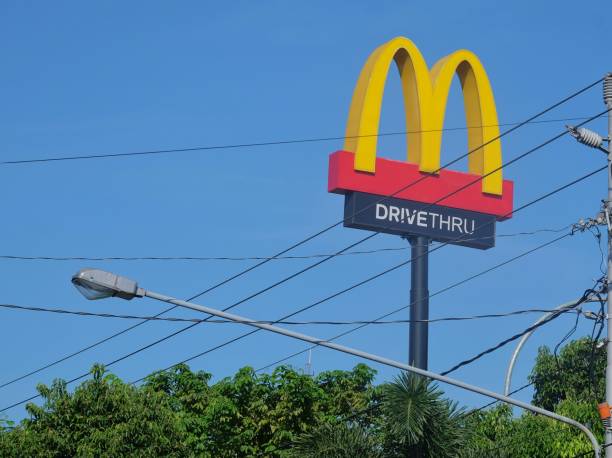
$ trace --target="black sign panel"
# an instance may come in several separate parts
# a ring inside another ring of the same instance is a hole
[[[344,225],[348,227],[408,236],[413,235],[422,235],[427,236],[434,240],[481,249],[487,249],[493,247],[495,243],[495,216],[438,205],[434,205],[358,192],[350,192],[345,195]]]

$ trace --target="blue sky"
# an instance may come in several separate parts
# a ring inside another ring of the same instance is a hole
[[[429,64],[461,47],[479,55],[491,79],[501,123],[520,121],[612,71],[605,22],[612,9],[608,1],[589,2],[589,14],[577,14],[571,2],[225,2],[4,2],[0,7],[0,40],[3,49],[0,157],[5,160],[343,136],[353,86],[369,52],[394,36],[403,35],[416,42]],[[319,142],[110,159],[0,166],[3,223],[0,227],[0,255],[45,256],[268,256],[342,218],[343,198],[326,192],[328,154],[342,148],[342,141]],[[146,300],[86,302],[69,283],[70,275],[86,265],[107,269],[138,279],[143,287],[186,299],[251,264],[237,261],[185,262],[55,262],[0,259],[1,303],[147,315],[163,310],[165,305]],[[587,233],[571,237],[431,300],[431,317],[495,313],[533,307],[548,308],[580,296],[599,275],[600,254],[594,237]],[[1,384],[127,327],[134,322],[0,310]],[[260,319],[275,319],[407,259],[408,250],[337,258],[235,308],[235,312]],[[516,206],[603,165],[603,157],[565,137],[505,170],[505,177],[514,180]],[[430,327],[430,369],[439,372],[530,325],[537,315],[501,319],[437,324]],[[406,267],[295,317],[304,320],[369,320],[408,303],[410,271]],[[25,380],[0,389],[0,408],[34,394],[36,383],[77,376],[97,362],[105,363],[182,327],[179,323],[151,323]],[[606,190],[603,174],[536,205],[497,226],[500,234],[561,227],[596,213]],[[448,246],[430,255],[431,293],[556,237],[545,233],[532,236],[500,238],[490,251]],[[110,368],[128,382],[248,331],[236,325],[203,324]],[[190,363],[222,379],[246,364],[258,368],[304,348],[305,344],[261,332]],[[222,309],[317,260],[274,261],[198,299],[203,304]],[[340,342],[402,361],[407,361],[407,325],[371,326],[343,338]],[[510,346],[454,373],[457,378],[501,392]],[[555,345],[574,323],[568,315],[537,331],[517,365],[514,387],[524,384],[539,345]],[[564,121],[526,126],[502,140],[505,161],[563,130]],[[294,251],[298,255],[334,252],[368,234],[341,226]],[[385,94],[380,132],[397,132],[405,128],[397,75],[392,71]],[[604,110],[599,86],[547,115],[544,119],[590,116]],[[352,368],[359,360],[322,349],[313,352],[314,370]],[[466,133],[450,130],[443,137],[443,163],[466,152]],[[465,127],[459,84],[453,84],[445,127]],[[404,136],[390,136],[379,139],[380,155],[397,159],[404,157]],[[365,249],[407,246],[398,236],[379,235],[359,247]],[[483,405],[488,399],[445,386],[446,393],[469,407]],[[328,326],[304,326],[295,329],[328,338],[345,329]],[[397,371],[375,365],[379,381],[389,380]],[[582,319],[576,336],[590,333],[592,323]],[[15,420],[25,415],[22,405],[6,413]],[[305,367],[305,355],[289,360],[298,368]],[[604,132],[604,119],[592,123],[591,128]],[[172,316],[194,316],[193,312],[175,312]]]

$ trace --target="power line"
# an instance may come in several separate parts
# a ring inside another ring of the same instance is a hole
[[[411,262],[413,260],[410,259],[353,285],[321,300],[300,309],[279,319],[284,320],[310,309],[373,280],[389,273]],[[527,208],[536,203],[541,201],[606,169],[607,165],[595,170],[533,200],[513,210],[511,214],[515,214]],[[167,370],[177,365],[187,362],[223,347],[257,332],[261,329],[254,329],[244,334],[240,335],[212,348],[184,360],[169,367],[162,370]],[[437,250],[449,244],[451,242],[445,242],[440,245],[427,251],[427,254]],[[550,242],[539,247],[541,248],[572,234],[568,233]],[[378,233],[375,233],[357,242],[357,244],[372,237]],[[186,330],[195,325],[195,324],[183,329]],[[455,241],[462,239],[464,237],[458,237]],[[548,142],[543,143],[548,145]],[[354,243],[351,247],[356,245]],[[152,344],[159,343],[159,341]],[[162,341],[167,338],[163,338]],[[141,380],[137,380],[135,383]]]
[[[558,242],[572,235],[568,233],[523,252],[518,255],[506,260],[480,272],[448,286],[429,295],[428,298],[429,299],[455,288],[475,279],[526,256]],[[257,372],[262,371],[277,365],[294,357],[302,354],[317,347],[316,344],[305,349],[292,354],[267,365],[256,370]],[[350,329],[328,339],[326,341],[333,341],[364,328],[370,324],[364,324]],[[411,303],[380,316],[372,321],[380,321],[408,308],[413,304]]]
[[[580,182],[606,169],[608,166],[604,166],[589,173],[562,186],[531,201],[515,210],[514,209],[514,214],[524,209]],[[568,236],[573,234],[573,232],[568,233],[551,241],[539,246],[505,262],[490,269],[493,270],[517,259],[525,255],[556,242]],[[306,350],[293,354],[274,363],[258,370],[263,370],[271,366],[303,353],[309,349],[315,348],[317,346],[311,346]],[[333,339],[338,338],[362,328],[367,325],[363,325],[334,337]],[[402,307],[402,308],[394,311],[379,318],[379,319],[383,319],[407,307]],[[429,298],[433,297],[441,292],[451,288],[447,288],[429,296]],[[485,271],[476,275],[479,276],[487,272]],[[428,251],[427,253],[437,250],[437,248]]]
[[[511,262],[537,250],[561,240],[571,235],[570,233],[564,235],[521,254],[511,259],[497,265],[471,277],[448,287],[433,294],[429,297],[432,297],[466,282]],[[191,360],[216,350],[233,342],[241,339],[257,331],[255,330],[239,336],[207,350],[206,351],[171,366],[158,372],[167,370],[177,365]],[[143,351],[177,334],[177,332],[160,339],[106,364],[107,367],[123,360],[141,351]],[[30,401],[41,396],[38,394],[3,408],[0,412],[3,412],[12,408]],[[90,372],[86,372],[67,381],[67,385],[73,383],[88,376]],[[328,341],[334,340],[340,337],[368,325],[364,324],[336,336]],[[399,311],[399,309],[381,317],[383,319]],[[134,384],[140,382],[147,377],[144,377],[130,383]],[[304,308],[288,316],[292,316],[304,310]],[[19,379],[14,380],[6,383],[0,387],[5,386]],[[304,349],[301,353],[308,351]],[[25,376],[18,378],[22,380]],[[315,302],[311,307],[317,304]]]
[[[158,155],[165,154],[215,150],[249,148],[258,147],[321,142],[344,140],[349,138],[382,137],[421,133],[432,132],[454,131],[467,130],[485,127],[499,127],[516,126],[528,124],[539,124],[581,120],[588,119],[585,117],[567,117],[563,118],[544,120],[530,120],[526,122],[519,122],[492,124],[475,126],[456,127],[436,129],[391,132],[387,133],[352,136],[320,137],[314,138],[267,141],[268,142],[253,142],[237,144],[212,145],[181,148],[163,149],[118,153],[99,153],[85,154],[70,156],[36,158],[4,161],[0,162],[0,165],[11,165],[66,161],[139,156]],[[601,80],[594,83],[598,84]]]
[[[500,402],[499,400],[495,400],[493,401],[488,403],[478,408],[472,410],[467,413],[466,415],[471,415],[477,412],[485,409],[495,404]],[[512,391],[507,396],[511,396],[533,385],[535,383],[533,382],[528,382],[522,386]]]
[[[105,261],[238,261],[269,260],[273,261],[280,260],[298,260],[319,258],[323,258],[333,256],[349,256],[375,254],[385,252],[407,251],[410,247],[386,247],[369,250],[360,250],[350,251],[335,255],[332,253],[324,253],[304,255],[293,255],[273,257],[249,256],[236,257],[222,256],[218,257],[208,256],[145,256],[133,257],[117,256],[97,257],[75,256],[35,256],[13,255],[0,255],[0,259],[13,260],[38,261],[96,261],[100,262]],[[465,242],[493,238],[506,238],[535,235],[543,233],[558,233],[568,229],[572,225],[559,228],[545,228],[506,234],[497,234],[494,236],[486,236],[462,240]],[[435,242],[431,245],[436,245],[439,243]]]
[[[367,236],[329,256],[301,270],[290,275],[263,289],[258,291],[223,309],[223,312],[235,307],[300,275],[318,266],[340,254],[376,236],[380,232],[375,232]],[[446,195],[429,205],[430,207],[464,190],[470,186],[481,181],[486,177],[517,161],[522,159],[567,134],[567,130],[512,159],[498,167]],[[285,319],[302,312],[375,279],[413,261],[408,260],[366,280],[295,312],[283,318]],[[508,216],[519,211],[564,189],[607,168],[603,167],[586,175],[511,212],[503,216]],[[153,346],[190,329],[200,323],[194,323],[186,327],[147,345],[119,359],[120,360]],[[451,242],[445,242],[435,248],[427,251],[428,254],[447,245]],[[604,111],[588,119],[584,124],[605,114],[608,110]],[[226,342],[228,344],[260,330],[256,329],[236,339]],[[192,300],[211,290],[210,288],[187,300]],[[160,313],[164,313],[178,306],[174,306]],[[225,281],[216,285],[212,288],[222,285]],[[407,187],[418,182],[418,180],[406,186]],[[262,261],[261,265],[268,261]],[[466,237],[458,237],[461,239]]]
[[[183,364],[210,353],[251,335],[259,330],[255,329],[239,336],[233,338],[190,357],[161,370],[160,372],[166,371],[178,365]],[[460,285],[496,268],[512,261],[507,261],[499,265],[459,282],[430,295],[429,297],[433,297]],[[302,312],[319,304],[348,290],[348,288],[325,299],[298,310],[280,319],[281,321]],[[556,242],[570,235],[566,234],[520,255],[514,258],[516,259]],[[373,322],[368,322],[350,330],[344,332],[326,341],[331,341],[369,325]],[[383,319],[388,316],[410,307],[411,303],[379,318]],[[289,356],[292,357],[316,347],[316,344],[296,354]],[[130,383],[134,384],[144,380],[146,376]],[[391,269],[390,269],[376,276],[376,278],[389,272]],[[369,281],[373,278],[371,277],[365,281]],[[361,284],[351,286],[351,288]],[[371,320],[375,322],[380,320]],[[275,320],[274,324],[278,323]],[[261,371],[261,368],[256,371]]]
[[[559,349],[577,330],[580,318],[580,314],[577,314],[575,321],[570,329],[555,346],[553,352],[554,358],[557,366],[557,370],[561,376],[562,374],[562,369],[559,363],[558,354]]]
[[[447,375],[462,367],[472,363],[486,355],[491,353],[497,350],[528,333],[552,321],[561,315],[564,309],[555,311],[548,317],[541,321],[530,326],[524,330],[480,352],[476,355],[458,363],[451,368],[441,373],[441,375]],[[575,308],[587,300],[592,294],[596,292],[593,288],[584,292],[583,296],[571,308]],[[602,279],[599,279],[597,283],[601,283]]]
[[[601,299],[599,294],[595,294],[595,296],[599,297],[600,307],[600,314],[595,318],[594,323],[593,332],[591,336],[591,340],[594,344],[599,339],[599,334],[595,340],[594,339],[595,328],[599,322],[603,322],[604,312],[603,308],[601,306]],[[514,390],[508,394],[510,396],[531,386],[535,384],[535,381],[531,381]],[[470,412],[470,413],[474,413],[478,411],[482,410],[490,406],[499,402],[501,402],[497,400],[493,401]],[[565,308],[560,311],[563,313],[565,313],[576,310],[573,308]],[[566,340],[566,338],[563,338],[556,347],[556,348],[562,344],[562,342]],[[558,366],[558,374],[562,376],[561,372]],[[551,311],[559,311],[559,309]]]
[[[350,421],[360,416],[368,413],[381,407],[381,404],[375,404],[360,410],[342,419],[344,421]],[[464,414],[464,418],[465,418],[496,403],[502,402],[498,400],[495,400],[485,405],[480,407],[469,411]],[[533,383],[529,383],[509,393],[509,396],[521,391],[531,385]]]
[[[587,456],[593,455],[594,453],[594,451],[592,450],[588,450],[590,451],[583,452],[573,456],[572,458],[581,458]],[[601,446],[600,449],[605,449],[611,446],[612,446],[612,443],[608,443]]]
[[[304,307],[279,319],[284,320],[290,318],[295,315],[301,313],[360,286],[373,280],[389,273],[411,262],[413,260],[410,259],[353,285],[321,300]],[[512,211],[515,214],[542,200],[551,196],[606,169],[606,165],[589,173],[535,199]],[[172,367],[187,362],[223,347],[257,332],[261,329],[255,329],[236,337],[205,351],[186,359],[163,370],[167,370]],[[430,253],[446,246],[451,242],[446,242],[434,248],[426,252]],[[569,233],[557,238],[559,240],[570,235]],[[374,235],[374,234],[362,239],[362,241]],[[195,324],[183,329],[186,330],[195,325]],[[544,244],[542,247],[548,245]],[[159,341],[152,344],[159,343]]]
[[[378,234],[374,233],[353,244],[269,286],[227,307],[224,311],[228,310],[316,267],[340,254],[345,252]],[[574,93],[505,132],[439,168],[439,171],[480,149],[487,144],[493,142],[519,128],[529,122],[582,93],[599,83],[601,79]],[[143,321],[134,325],[73,353],[33,371],[3,384],[0,388],[46,369],[114,338],[148,322]],[[476,179],[471,183],[456,190],[436,201],[433,205],[455,194],[480,181],[485,177],[500,170],[500,169],[521,159],[567,134],[567,130],[511,160],[494,170]],[[187,301],[193,300],[267,263],[271,259],[266,259],[230,277],[187,299]],[[199,323],[194,323],[186,327],[162,338],[113,361],[107,365],[113,364],[162,342],[194,327]],[[338,222],[325,228],[314,234],[298,242],[276,254],[272,258],[278,257],[319,236],[344,222],[343,218]],[[400,189],[390,196],[381,198],[380,202],[432,176],[427,174]],[[584,124],[608,112],[605,111],[588,119],[580,125]],[[410,260],[380,274],[383,275],[410,262]],[[160,316],[178,307],[174,306],[160,312],[156,316]],[[446,243],[429,251],[433,251],[446,245]],[[367,281],[378,277],[376,276]]]
[[[411,320],[407,319],[379,321],[354,320],[350,321],[314,320],[303,321],[271,320],[259,320],[236,322],[231,320],[219,319],[185,318],[175,317],[161,317],[103,313],[64,309],[0,303],[0,308],[23,311],[48,313],[86,317],[137,320],[146,320],[172,322],[204,322],[210,324],[272,324],[295,325],[335,325],[339,326],[361,324],[387,325],[392,324],[404,324],[413,322],[430,323],[465,321],[496,318],[502,318],[534,313],[550,313],[556,310],[535,308],[527,309],[521,309],[503,313],[445,317],[422,320]],[[574,310],[578,315],[582,314],[582,310]],[[402,308],[410,307],[407,305]]]
[[[471,410],[466,416],[472,415],[493,405],[500,402],[499,400],[495,400],[475,409]],[[511,396],[525,389],[534,385],[536,381],[531,381],[510,392],[507,396]],[[591,336],[591,341],[593,341],[593,350],[596,342],[593,338],[595,328],[600,321],[603,321],[603,306],[601,306],[601,312],[594,322],[593,334]],[[555,347],[555,359],[556,357],[556,352],[558,348],[570,335],[574,333],[576,326],[574,325],[566,335],[560,341]],[[489,453],[505,447],[507,444],[485,451]],[[592,450],[575,456],[576,458],[588,455],[593,453]],[[561,376],[563,371],[557,361],[557,374]],[[574,310],[565,308],[567,309],[562,309],[562,313],[568,312]],[[600,296],[597,292],[596,296],[602,301]],[[593,356],[591,353],[591,363]],[[605,448],[612,444],[608,444]],[[512,441],[508,442],[512,444]]]
[[[596,347],[604,328],[605,320],[605,310],[604,306],[605,302],[603,298],[599,295],[597,295],[599,300],[600,308],[599,314],[594,322],[590,338],[591,340],[591,349],[589,357],[589,378],[591,385],[591,390],[593,397],[597,396],[597,390],[594,371],[595,355]],[[599,329],[596,331],[597,326],[599,323]]]

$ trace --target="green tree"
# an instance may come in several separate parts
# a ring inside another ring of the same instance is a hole
[[[436,385],[423,377],[402,373],[393,382],[380,387],[381,402],[372,403],[369,408],[362,410],[362,415],[338,418],[319,425],[315,430],[302,435],[294,443],[293,456],[309,458],[317,456],[332,457],[356,456],[373,457],[383,456],[390,458],[410,456],[441,457],[455,457],[467,442],[469,430],[464,419],[464,411],[457,408],[457,404],[443,398],[443,393]],[[378,406],[378,414],[368,422],[364,416]]]
[[[14,422],[9,420],[4,416],[0,417],[0,431],[10,429],[14,426]]]
[[[287,366],[280,366],[271,374],[256,374],[252,368],[246,367],[239,370],[233,377],[223,379],[213,385],[209,385],[210,375],[202,372],[194,373],[185,365],[179,366],[170,371],[153,374],[147,379],[145,386],[154,391],[161,392],[170,397],[172,407],[180,416],[186,432],[186,443],[191,451],[216,457],[233,456],[281,456],[297,435],[310,431],[315,425],[332,421],[339,417],[353,414],[376,400],[377,391],[372,384],[375,371],[360,363],[351,371],[334,371],[324,372],[315,377],[304,375]]]
[[[385,386],[382,405],[381,428],[386,456],[393,457],[418,456],[435,457],[453,457],[466,444],[469,434],[469,430],[464,420],[465,410],[458,408],[456,403],[444,398],[442,390],[430,380],[420,376],[403,372],[392,382]]]
[[[39,385],[38,390],[44,401],[43,406],[27,405],[30,418],[11,431],[3,434],[0,443],[0,455],[8,457],[38,456],[43,457],[64,457],[68,456],[97,457],[137,456],[141,457],[174,456],[184,456],[182,442],[183,431],[177,416],[170,407],[166,397],[151,390],[141,390],[121,382],[116,376],[105,374],[103,366],[95,365],[92,370],[93,378],[83,383],[72,393],[68,393],[65,381],[57,380],[51,386]]]
[[[102,366],[93,366],[92,379],[82,383],[70,394],[64,381],[58,379],[50,386],[40,385],[38,389],[43,399],[43,405],[28,404],[27,410],[31,416],[11,431],[0,425],[0,456],[49,456],[191,456],[212,457],[287,456],[289,446],[298,435],[311,431],[315,426],[359,413],[361,409],[377,402],[378,390],[372,385],[375,371],[360,363],[351,371],[329,371],[312,378],[283,365],[270,374],[258,374],[250,367],[241,368],[235,375],[211,384],[211,374],[192,371],[184,364],[167,371],[151,374],[140,388],[124,383],[112,374],[106,374]],[[369,413],[354,417],[367,423],[372,421]]]
[[[558,357],[547,347],[541,347],[529,378],[534,385],[533,404],[569,417],[589,426],[599,439],[603,440],[603,428],[597,412],[597,402],[603,398],[606,352],[598,349],[590,338],[583,338],[571,342],[560,350]],[[527,458],[572,457],[577,454],[590,451],[591,445],[582,432],[575,428],[547,418],[524,412],[518,417],[514,417],[512,409],[507,406],[498,406],[491,409],[468,414],[468,420],[472,425],[474,432],[463,452],[464,457],[507,457]]]
[[[83,383],[70,394],[64,381],[57,380],[50,387],[41,384],[38,388],[44,401],[42,406],[30,404],[26,407],[31,416],[11,431],[0,426],[0,456],[14,457],[31,456],[57,457],[72,456],[135,456],[139,457],[156,456],[241,457],[259,456],[279,457],[287,455],[292,442],[298,435],[312,431],[318,424],[333,423],[377,402],[378,389],[373,386],[375,371],[360,363],[352,371],[329,371],[312,378],[283,365],[270,374],[257,374],[251,367],[242,368],[233,376],[211,384],[211,374],[192,371],[184,364],[167,371],[151,374],[140,388],[125,384],[112,374],[106,374],[102,366],[93,366],[92,379]],[[370,421],[368,413],[359,418]]]
[[[354,423],[340,422],[342,423],[324,423],[311,431],[300,436],[293,444],[289,455],[298,458],[381,458],[385,456],[375,436],[367,429]]]
[[[471,420],[474,433],[469,442],[462,452],[462,457],[477,458],[499,457],[534,458],[570,458],[580,453],[588,452],[592,449],[590,443],[582,432],[573,427],[548,418],[524,412],[520,417],[514,417],[511,408],[507,406],[500,406],[483,412],[477,412]],[[574,419],[582,423],[591,425],[601,440],[603,431],[599,422],[595,423],[597,414],[588,403],[566,400],[560,403],[556,412]]]
[[[566,399],[572,399],[578,401],[585,401],[589,400],[595,404],[600,400],[604,399],[605,387],[605,381],[604,376],[606,364],[606,355],[605,348],[597,349],[597,343],[588,338],[581,338],[570,343],[562,348],[557,358],[546,345],[539,349],[535,365],[528,380],[534,384],[534,392],[533,403],[548,410],[554,410],[559,403]]]

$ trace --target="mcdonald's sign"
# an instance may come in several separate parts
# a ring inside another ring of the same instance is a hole
[[[471,51],[459,50],[441,59],[429,70],[421,53],[409,38],[397,37],[377,48],[366,61],[353,93],[343,150],[331,154],[329,161],[328,191],[345,195],[345,226],[401,234],[429,234],[433,239],[482,248],[494,246],[495,221],[510,218],[513,206],[513,182],[503,179],[501,146],[495,101],[488,77],[479,59]],[[376,153],[379,124],[384,88],[392,60],[396,65],[400,74],[406,118],[407,162],[379,158]],[[468,172],[440,169],[440,152],[447,98],[455,73],[460,80],[468,129]],[[371,196],[387,196],[384,200]]]

